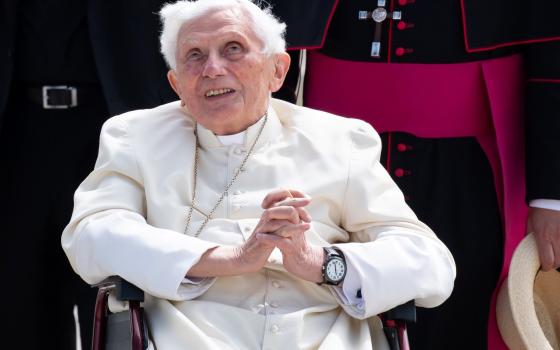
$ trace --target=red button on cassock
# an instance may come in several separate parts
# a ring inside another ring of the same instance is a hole
[[[407,28],[407,23],[403,21],[399,21],[397,24],[397,28],[400,30],[403,30]]]
[[[397,145],[397,150],[400,152],[405,152],[408,148],[408,146],[406,144],[400,143],[398,144]]]
[[[407,0],[398,0],[398,4],[401,6],[405,6],[408,2]]]
[[[396,177],[400,177],[399,178],[404,176],[405,172],[402,168],[398,168],[396,169],[395,169],[394,173]]]
[[[399,48],[396,48],[395,53],[397,56],[403,56],[405,53],[405,49],[401,47],[397,47]]]

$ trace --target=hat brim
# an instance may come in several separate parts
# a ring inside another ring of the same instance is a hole
[[[536,243],[533,234],[528,234],[514,252],[507,279],[502,283],[497,302],[497,318],[500,331],[505,342],[511,350],[524,349],[547,350],[558,349],[558,315],[560,311],[560,305],[558,292],[560,287],[560,274],[554,270],[547,272],[540,271],[540,262]]]

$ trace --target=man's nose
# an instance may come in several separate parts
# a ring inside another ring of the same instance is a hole
[[[224,58],[217,54],[210,54],[204,64],[203,71],[202,73],[204,77],[213,78],[220,76],[225,75],[225,66],[226,62],[225,62]]]

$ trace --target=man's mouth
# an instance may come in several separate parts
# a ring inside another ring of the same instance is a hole
[[[234,89],[226,88],[223,88],[219,89],[214,89],[210,90],[205,93],[205,97],[213,97],[220,96],[228,94],[235,92],[235,90]]]

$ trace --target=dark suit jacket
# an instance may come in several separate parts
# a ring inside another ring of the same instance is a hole
[[[158,35],[160,31],[158,12],[165,1],[159,0],[123,0],[103,1],[87,0],[87,15],[92,46],[99,77],[110,114],[114,115],[133,109],[151,107],[176,98],[166,79],[167,68],[159,51]],[[19,0],[0,0],[0,126],[13,78],[14,62],[16,56],[15,47],[17,24],[17,8]]]

